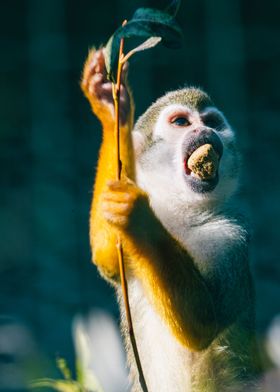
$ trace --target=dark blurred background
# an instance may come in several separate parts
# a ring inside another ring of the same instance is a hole
[[[22,361],[35,376],[57,376],[54,363],[56,354],[66,358],[73,370],[74,364],[74,352],[72,336],[72,321],[76,314],[86,314],[96,308],[106,309],[117,321],[118,313],[113,291],[99,276],[91,262],[88,234],[88,219],[96,161],[101,135],[100,128],[79,88],[80,75],[89,47],[104,43],[125,18],[129,18],[138,6],[165,7],[169,1],[79,0],[3,0],[0,5],[0,142],[1,175],[0,212],[1,225],[0,246],[1,252],[0,279],[0,390],[22,390],[25,376],[13,365]],[[136,116],[142,113],[155,99],[169,90],[188,84],[203,87],[227,116],[237,132],[244,159],[244,192],[253,228],[251,256],[257,291],[257,326],[260,339],[264,339],[274,317],[280,313],[280,264],[279,260],[280,226],[280,176],[279,172],[280,130],[279,102],[280,98],[279,72],[280,48],[279,0],[260,1],[256,0],[183,0],[178,19],[185,33],[185,44],[182,50],[172,51],[159,47],[140,55],[130,66],[130,79],[136,103]]]

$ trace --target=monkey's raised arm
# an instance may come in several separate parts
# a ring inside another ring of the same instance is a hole
[[[111,82],[107,80],[104,60],[103,49],[90,51],[84,67],[81,84],[82,90],[89,101],[92,109],[101,122],[103,129],[103,137],[102,144],[100,149],[90,216],[90,239],[92,251],[93,262],[97,264],[102,273],[107,277],[111,278],[118,275],[118,262],[116,248],[116,235],[103,216],[100,205],[101,201],[100,196],[107,188],[107,181],[115,178],[117,173],[116,156],[116,144],[114,132],[114,105],[112,95],[112,86]],[[120,116],[121,130],[120,153],[122,164],[123,173],[133,179],[134,177],[134,160],[130,134],[133,123],[134,108],[130,91],[125,86],[126,70],[124,70],[120,96]]]

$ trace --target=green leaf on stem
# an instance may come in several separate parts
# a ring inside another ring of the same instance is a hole
[[[115,81],[115,78],[118,61],[120,42],[122,38],[129,38],[133,37],[144,38],[145,42],[130,52],[131,55],[139,51],[148,49],[156,45],[160,42],[165,46],[173,49],[181,47],[182,43],[182,32],[178,24],[175,20],[173,16],[168,13],[156,9],[146,8],[138,8],[135,12],[131,20],[117,30],[110,38],[105,49],[105,62],[108,76],[111,81]]]

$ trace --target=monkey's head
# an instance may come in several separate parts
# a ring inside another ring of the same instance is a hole
[[[234,133],[223,115],[214,105],[208,95],[199,89],[193,88],[184,88],[167,94],[155,102],[138,120],[133,131],[133,138],[136,160],[137,183],[152,197],[189,204],[194,203],[220,202],[226,200],[233,194],[237,187],[239,161],[235,141]],[[205,144],[212,150],[212,158],[209,158],[212,169],[207,176],[198,176],[190,162],[198,151]]]

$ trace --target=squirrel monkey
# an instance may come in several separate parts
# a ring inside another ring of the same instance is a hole
[[[170,92],[152,104],[133,126],[134,107],[131,93],[126,84],[126,70],[121,87],[121,155],[123,174],[120,181],[115,181],[116,171],[114,124],[114,110],[111,84],[106,78],[103,50],[91,51],[85,64],[81,84],[84,93],[103,126],[103,139],[100,151],[90,216],[90,238],[93,260],[103,276],[114,284],[119,295],[120,308],[125,313],[120,290],[116,238],[120,234],[123,244],[132,317],[141,361],[149,392],[215,392],[244,391],[257,390],[257,378],[260,370],[257,345],[254,333],[254,295],[248,261],[248,235],[234,201],[234,195],[238,185],[239,154],[236,147],[234,133],[224,116],[215,106],[207,94],[197,88],[185,88]],[[213,164],[205,177],[197,175],[199,166],[191,163],[191,158],[205,144],[211,152]],[[141,391],[123,315],[122,325],[125,337],[134,392]]]

